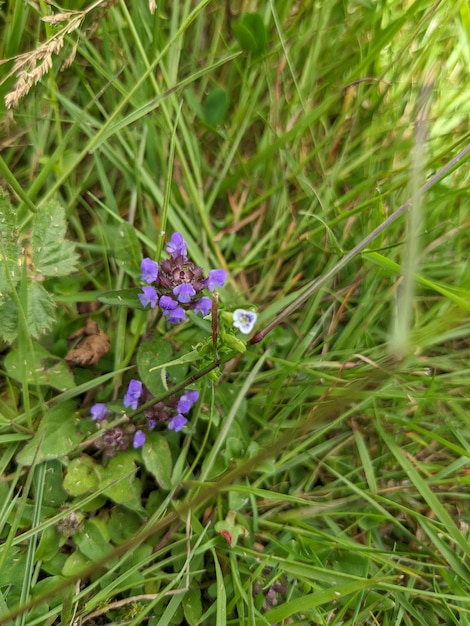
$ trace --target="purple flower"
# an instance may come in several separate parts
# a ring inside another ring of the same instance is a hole
[[[182,415],[178,414],[175,416],[170,420],[168,424],[168,428],[169,430],[173,430],[176,432],[180,432],[183,428],[186,423],[187,423],[187,419]]]
[[[136,449],[141,447],[144,445],[146,438],[145,434],[142,430],[137,430],[134,435],[133,442],[133,447]]]
[[[172,310],[164,310],[163,313],[167,322],[173,324],[178,324],[185,321],[186,317],[184,309],[179,306]]]
[[[226,279],[227,275],[226,271],[222,269],[216,269],[214,270],[210,270],[208,276],[206,280],[206,285],[209,291],[213,292],[215,287],[223,287]]]
[[[90,413],[92,421],[97,421],[99,422],[105,419],[109,413],[108,407],[103,403],[95,403],[90,409]]]
[[[157,421],[153,419],[149,419],[148,424],[148,428],[150,431],[154,429],[156,425]]]
[[[178,306],[178,302],[169,296],[162,296],[160,299],[160,307],[163,310],[164,314],[168,314],[167,312],[174,310]]]
[[[186,303],[190,302],[192,297],[197,294],[192,285],[188,283],[184,283],[176,286],[173,290],[173,294],[177,297],[179,302]]]
[[[197,401],[199,397],[199,392],[195,390],[185,391],[178,401],[177,409],[180,414],[184,414],[188,412],[191,408]]]
[[[238,329],[245,334],[249,334],[252,330],[256,321],[257,317],[256,313],[242,309],[238,309],[233,312],[233,326]]]
[[[146,307],[149,303],[152,309],[158,304],[158,296],[156,290],[152,287],[143,287],[142,289],[143,293],[138,294],[138,297],[143,307]]]
[[[152,283],[156,281],[158,277],[158,263],[149,258],[144,258],[141,263],[141,277],[142,281],[148,283]]]
[[[186,258],[187,250],[187,245],[180,233],[175,232],[170,239],[166,246],[166,249],[171,258],[176,258],[180,256]]]
[[[212,304],[212,302],[210,298],[204,296],[198,301],[197,301],[193,307],[193,311],[197,314],[197,313],[201,313],[204,318],[210,312]]]
[[[129,384],[127,391],[124,397],[123,402],[124,407],[128,408],[129,406],[133,410],[137,410],[138,403],[142,393],[142,382],[138,380],[132,379]]]

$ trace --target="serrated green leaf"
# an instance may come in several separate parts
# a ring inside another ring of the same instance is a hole
[[[34,271],[44,276],[65,276],[74,271],[78,258],[75,249],[75,244],[65,239],[66,229],[65,209],[57,202],[50,202],[35,215],[31,238],[32,258]]]
[[[83,437],[80,431],[80,419],[75,411],[75,405],[71,400],[55,406],[45,413],[34,437],[19,453],[16,458],[18,464],[29,466],[35,461],[39,463],[49,459],[61,459],[70,452],[82,441]]]
[[[159,337],[155,337],[151,340],[142,342],[139,348],[137,356],[137,363],[139,375],[142,381],[153,395],[157,396],[166,391],[163,378],[165,374],[164,370],[158,369],[150,370],[168,362],[172,354],[172,348],[168,341],[164,340]]]
[[[55,305],[53,300],[49,293],[39,283],[28,283],[24,291],[26,303],[22,303],[26,311],[26,318],[28,330],[32,337],[38,338],[50,329],[55,319],[54,315]],[[7,297],[0,305],[0,336],[5,341],[10,343],[14,341],[18,335],[19,323],[19,312],[17,302],[12,297]]]
[[[146,468],[155,478],[158,484],[164,489],[171,489],[172,461],[171,452],[167,440],[161,434],[153,432],[148,435],[142,449],[142,458]]]
[[[11,379],[23,382],[22,371],[26,367],[30,379],[41,385],[47,385],[55,389],[62,391],[73,388],[76,385],[71,371],[63,360],[47,352],[40,344],[33,343],[33,351],[28,353],[26,362],[19,349],[15,348],[10,351],[5,358],[4,367]]]
[[[68,466],[66,474],[63,483],[64,488],[71,496],[79,496],[96,490],[99,484],[97,465],[95,461],[87,455],[83,455],[78,458],[72,460]]]
[[[138,298],[138,294],[143,291],[139,288],[134,288],[130,289],[126,289],[104,292],[97,297],[98,300],[104,304],[115,306],[125,306],[130,308],[134,308],[142,310],[145,310]]]
[[[18,232],[16,211],[12,207],[7,195],[4,190],[0,187],[0,298],[11,291],[12,287],[16,285],[20,277],[20,268],[19,261],[21,250],[18,240]]]

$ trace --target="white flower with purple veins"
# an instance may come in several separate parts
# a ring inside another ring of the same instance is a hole
[[[249,334],[252,330],[257,319],[257,314],[253,312],[242,309],[236,309],[233,313],[233,326],[239,330],[244,334]]]

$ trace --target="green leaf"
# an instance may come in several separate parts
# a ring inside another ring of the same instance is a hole
[[[170,343],[157,336],[148,341],[143,341],[139,348],[137,356],[137,363],[139,375],[142,381],[149,390],[155,397],[167,391],[164,382],[165,371],[161,368],[150,370],[168,362],[172,354],[172,349]]]
[[[78,258],[75,249],[75,244],[65,239],[66,233],[66,227],[65,210],[58,202],[52,201],[41,209],[35,216],[32,232],[31,242],[33,266],[36,272],[45,276],[65,276],[74,271]]]
[[[94,523],[93,519],[85,522],[83,530],[74,535],[74,540],[81,553],[89,559],[94,562],[98,561],[107,555],[111,551],[112,547],[106,537],[104,537],[98,524]]]
[[[203,109],[203,118],[206,123],[212,126],[222,123],[225,118],[229,104],[229,98],[227,92],[221,88],[214,88],[208,95],[205,101]]]
[[[168,490],[171,488],[172,460],[170,449],[167,440],[160,434],[155,432],[148,434],[142,450],[142,458],[146,468],[155,478],[160,487]]]
[[[16,458],[17,462],[21,465],[31,466],[34,460],[39,463],[49,459],[61,459],[70,452],[82,441],[83,437],[80,431],[80,423],[81,419],[75,411],[75,405],[71,400],[55,406],[45,413],[34,437],[19,453]]]
[[[4,190],[0,187],[0,298],[12,290],[19,280],[20,276],[20,265],[18,262],[21,253],[21,249],[18,240],[19,236],[17,224],[17,214],[11,205],[7,195]]]
[[[267,48],[267,34],[265,26],[261,16],[257,13],[247,13],[242,16],[241,22],[233,26],[233,32],[241,48],[245,51],[257,56],[263,54]]]
[[[200,619],[202,614],[201,589],[197,588],[190,588],[185,593],[183,597],[183,607],[185,619],[190,626],[195,626],[200,623]]]
[[[129,224],[123,222],[117,225],[104,225],[102,226],[109,240],[115,258],[119,266],[127,272],[134,278],[140,277],[140,265],[142,258],[141,248],[134,228]]]
[[[97,465],[93,459],[87,455],[83,455],[78,458],[72,460],[68,466],[66,474],[63,483],[64,488],[71,496],[79,496],[96,490],[99,484],[98,478]]]
[[[28,353],[25,364],[25,358],[22,354],[19,349],[15,348],[10,351],[5,358],[4,367],[10,378],[22,382],[23,380],[21,373],[25,366],[29,374],[29,378],[37,384],[46,385],[58,390],[63,391],[71,389],[75,386],[75,382],[72,373],[64,361],[60,358],[50,354],[39,344],[33,343],[33,352]]]
[[[141,486],[135,475],[137,468],[131,455],[127,453],[120,453],[111,459],[106,467],[98,467],[97,471],[99,478],[99,485],[104,488],[102,493],[115,502],[119,504],[124,504],[135,510],[141,510],[141,505],[140,500]]]
[[[115,306],[125,306],[130,308],[134,308],[142,310],[145,310],[138,298],[138,294],[143,291],[139,288],[134,288],[130,289],[126,289],[104,292],[97,297],[98,300],[104,304]]]
[[[56,460],[46,461],[45,467],[46,467],[43,489],[42,487],[43,501],[45,506],[53,507],[58,510],[65,502],[67,499],[67,495],[62,486],[63,478],[63,465],[58,461]],[[36,474],[33,482],[34,490],[41,492],[41,487],[37,485]]]

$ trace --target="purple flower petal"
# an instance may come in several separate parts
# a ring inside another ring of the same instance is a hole
[[[178,304],[178,302],[169,296],[162,296],[160,299],[160,307],[166,315],[168,311],[171,311],[177,308]]]
[[[197,401],[199,397],[199,392],[195,390],[185,391],[178,401],[177,405],[177,409],[180,414],[184,414],[188,412]]]
[[[179,302],[186,303],[190,302],[192,297],[196,295],[196,291],[192,285],[188,283],[184,283],[176,286],[173,290],[173,294],[177,297]]]
[[[210,298],[204,296],[199,300],[197,301],[193,307],[193,311],[197,314],[197,313],[201,313],[204,318],[210,312],[212,304],[212,302]]]
[[[257,317],[256,313],[242,309],[238,309],[233,312],[233,326],[238,329],[245,334],[249,334],[252,330],[256,321]]]
[[[158,263],[149,258],[144,258],[141,263],[141,277],[142,281],[148,283],[152,283],[156,281],[158,277]]]
[[[223,287],[227,276],[227,272],[222,269],[217,269],[213,270],[210,270],[208,276],[206,280],[206,285],[209,291],[213,292],[215,287]]]
[[[142,290],[143,293],[137,294],[142,306],[146,307],[149,303],[152,309],[157,305],[158,301],[158,296],[156,290],[152,287],[143,287]]]
[[[139,430],[135,432],[133,440],[133,447],[136,449],[141,447],[145,444],[146,436],[144,432],[140,430]]]
[[[165,310],[163,313],[167,322],[173,324],[178,324],[182,322],[186,319],[185,311],[180,307],[178,307],[173,310]]]
[[[90,413],[92,421],[101,421],[105,419],[109,413],[108,407],[103,403],[95,403],[90,409]]]
[[[129,408],[129,406],[133,410],[137,410],[138,403],[142,393],[142,382],[138,380],[132,379],[129,384],[127,391],[124,397],[123,402],[124,407]]]
[[[183,416],[179,414],[178,414],[172,418],[169,422],[168,424],[168,428],[169,430],[173,430],[176,432],[180,432],[183,428],[186,423],[187,423],[187,419]]]
[[[187,249],[187,245],[180,233],[174,232],[166,246],[166,249],[171,258],[177,258],[178,256],[182,256],[186,259]]]

